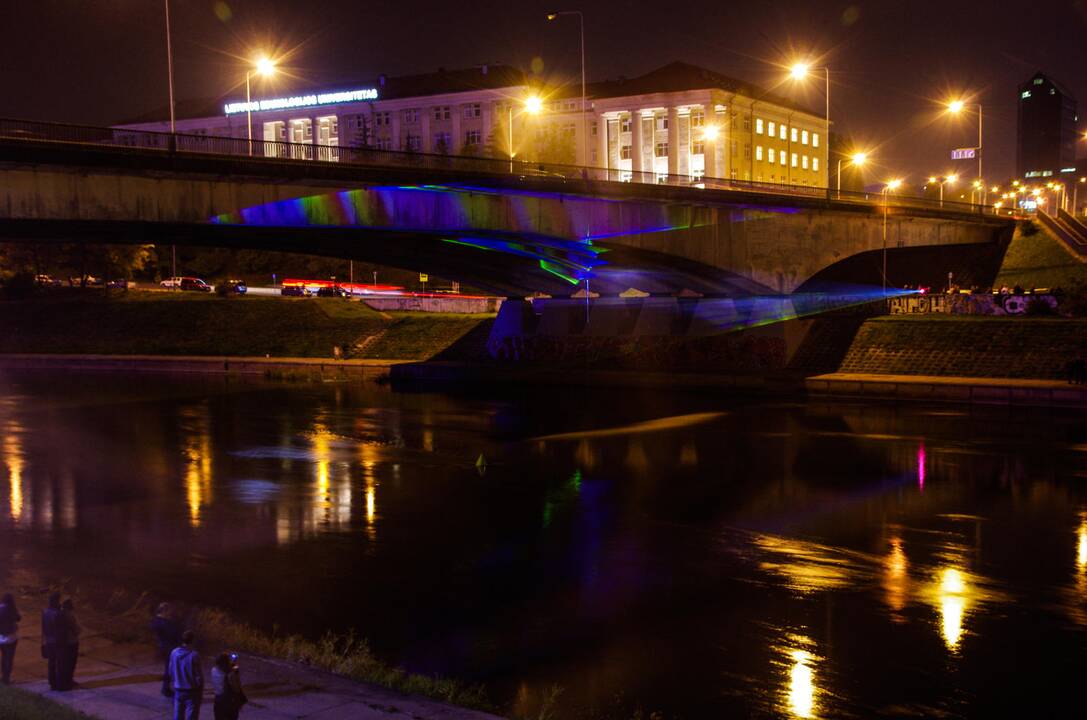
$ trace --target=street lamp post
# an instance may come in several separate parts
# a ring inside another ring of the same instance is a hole
[[[168,93],[169,103],[170,133],[174,134],[176,130],[173,73],[172,48],[171,40],[169,0],[164,0],[165,11],[166,46],[168,66]]]
[[[889,200],[888,193],[896,189],[900,186],[902,181],[899,179],[894,179],[887,182],[882,192],[884,199],[884,208],[882,228],[882,285],[883,297],[886,298],[887,286],[887,221]]]
[[[954,184],[959,177],[955,174],[943,177],[929,177],[929,184],[938,184],[939,188],[939,203],[941,208],[943,207],[944,185],[947,184]]]
[[[977,179],[983,182],[983,163],[982,159],[983,151],[983,109],[981,104],[978,103],[973,105],[976,108],[978,116],[978,133],[977,156],[978,173]],[[948,110],[953,114],[959,114],[967,105],[961,100],[953,100],[947,104]]]
[[[825,74],[825,135],[824,140],[827,152],[826,159],[823,165],[829,169],[830,128],[830,71],[828,66],[821,67]],[[807,76],[812,67],[807,63],[800,62],[793,65],[790,71],[790,73],[794,79],[800,79]],[[827,199],[830,200],[830,186],[828,180],[827,191]]]
[[[863,165],[867,159],[867,153],[861,152],[853,154],[850,158],[850,164],[859,167]],[[840,199],[841,183],[842,157],[837,160],[836,176],[837,178],[837,191],[838,199]]]
[[[248,155],[253,156],[251,105],[250,78],[254,68],[248,68],[246,72],[246,111],[247,115]],[[274,73],[275,65],[273,61],[266,57],[262,57],[257,60],[255,67],[258,74],[267,77]]]
[[[589,166],[589,148],[588,127],[586,121],[586,76],[584,30],[584,17],[582,12],[578,10],[562,10],[549,12],[546,16],[548,21],[552,21],[563,15],[575,15],[579,18],[580,40],[581,72],[581,121],[583,140],[584,164]]]
[[[513,174],[514,162],[513,123],[513,102],[511,99],[507,106],[508,146],[510,173]],[[543,100],[536,95],[532,95],[524,100],[524,111],[532,115],[538,114],[542,111],[543,105]]]

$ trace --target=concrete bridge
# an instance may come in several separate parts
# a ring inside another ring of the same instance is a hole
[[[835,277],[835,268],[850,268],[847,280],[880,285],[883,247],[887,247],[890,284],[914,281],[900,273],[896,259],[935,248],[941,251],[940,272],[969,270],[979,247],[998,257],[1012,233],[1013,222],[962,205],[939,207],[921,199],[846,196],[829,201],[822,190],[740,186],[728,181],[667,179],[666,184],[618,182],[587,168],[562,171],[501,161],[388,153],[367,162],[326,162],[257,157],[170,145],[159,149],[123,147],[123,138],[72,138],[5,132],[0,120],[0,240],[176,244],[259,248],[351,258],[435,274],[515,297],[538,291],[569,296],[587,279],[593,292],[612,296],[632,287],[653,294],[674,294],[685,290],[707,295],[784,293],[811,286],[812,278]]]

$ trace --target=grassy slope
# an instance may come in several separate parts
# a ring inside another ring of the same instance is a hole
[[[103,292],[53,292],[28,301],[0,301],[0,352],[261,356],[302,357],[331,357],[333,345],[350,346],[385,331],[381,338],[366,348],[365,358],[424,359],[438,352],[483,320],[483,316],[392,316],[372,310],[361,303],[331,298],[279,298],[257,297],[226,298],[194,293],[160,293],[133,291],[108,296]]]
[[[997,287],[1004,285],[1011,287],[1018,285],[1027,288],[1063,288],[1067,290],[1077,284],[1087,283],[1087,264],[1080,261],[1058,241],[1040,229],[1035,235],[1026,236],[1017,230],[1009,246],[999,273],[993,284]]]
[[[21,720],[88,720],[91,716],[78,712],[56,702],[26,691],[11,687],[0,685],[0,718],[9,718]]]

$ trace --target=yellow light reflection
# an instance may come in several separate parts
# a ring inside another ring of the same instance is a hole
[[[963,622],[967,607],[967,587],[965,577],[959,569],[952,567],[942,569],[940,577],[940,597],[941,631],[945,642],[950,650],[956,650],[963,631]]]
[[[1082,513],[1079,527],[1077,533],[1077,565],[1081,573],[1087,570],[1087,513]]]
[[[374,523],[376,512],[375,508],[376,502],[375,488],[372,485],[367,487],[366,494],[366,504],[367,522],[370,526]]]
[[[907,603],[909,592],[908,561],[902,546],[902,538],[895,537],[890,540],[891,548],[884,561],[883,587],[885,591],[885,601],[896,613],[902,610]],[[901,622],[905,619],[895,615],[895,619]]]
[[[313,457],[316,462],[315,471],[315,485],[314,489],[316,508],[320,509],[323,522],[328,522],[331,518],[332,500],[330,491],[331,481],[331,453],[330,449],[331,441],[335,436],[320,422],[315,422],[311,438]]]
[[[813,658],[806,650],[794,650],[790,653],[793,663],[789,672],[788,704],[790,712],[796,717],[805,718],[811,718],[815,716],[815,691],[814,673],[810,664]]]
[[[24,461],[19,436],[21,429],[16,423],[8,423],[6,427],[3,446],[4,454],[4,462],[8,469],[10,488],[10,514],[15,521],[19,521],[22,515],[24,506],[22,480]]]
[[[198,414],[200,410],[187,410],[182,413],[185,417],[196,419],[194,434],[189,435],[185,441],[185,487],[191,527],[198,527],[202,521],[202,507],[211,502],[211,483],[212,471],[210,441],[210,435],[206,417]]]

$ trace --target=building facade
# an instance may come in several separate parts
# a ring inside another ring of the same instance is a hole
[[[1018,177],[1030,179],[1055,179],[1063,173],[1067,175],[1076,173],[1077,110],[1075,98],[1050,78],[1040,72],[1018,87],[1017,170]]]
[[[398,78],[380,77],[376,82],[342,89],[178,109],[177,133],[244,139],[252,135],[258,154],[338,159],[338,147],[348,147],[424,153],[483,156],[607,168],[620,180],[675,176],[728,178],[778,184],[826,186],[828,176],[826,119],[752,86],[696,66],[674,63],[639,77],[589,84],[583,109],[579,86],[549,90],[512,67],[496,65]],[[169,124],[158,118],[115,126],[123,129],[168,132]],[[132,134],[133,145],[141,142],[137,133]]]

